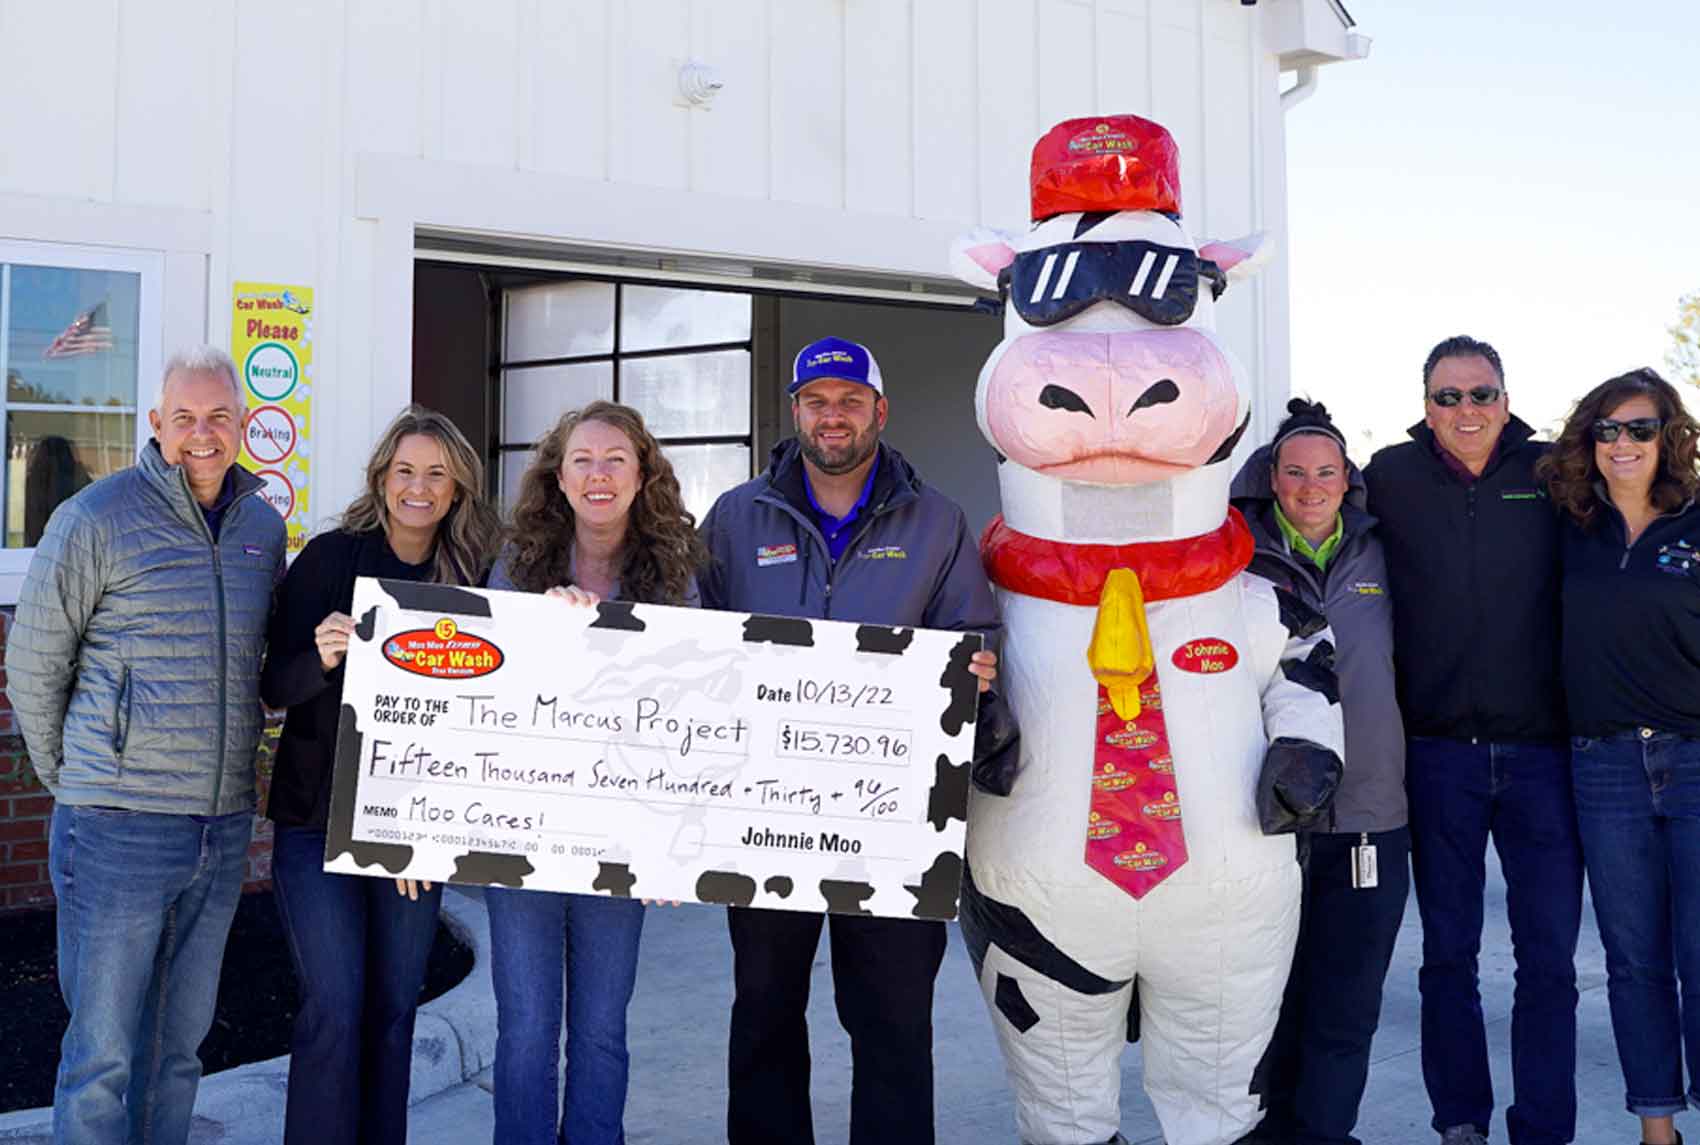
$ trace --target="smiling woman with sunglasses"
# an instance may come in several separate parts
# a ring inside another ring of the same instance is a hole
[[[1579,401],[1553,450],[1537,470],[1565,515],[1563,601],[1564,672],[1572,736],[1574,788],[1586,867],[1606,956],[1609,1002],[1629,1111],[1641,1118],[1643,1142],[1653,1145],[1681,1142],[1671,1116],[1690,1102],[1700,1104],[1700,793],[1700,513],[1696,459],[1700,428],[1686,412],[1676,389],[1649,368],[1610,378]],[[1685,1091],[1682,1066],[1685,1049],[1690,1073]]]

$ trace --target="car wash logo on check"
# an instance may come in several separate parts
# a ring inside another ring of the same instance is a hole
[[[436,679],[467,679],[489,675],[501,667],[505,657],[498,647],[486,639],[460,630],[455,620],[444,618],[438,621],[433,629],[414,629],[392,635],[385,643],[382,653],[390,663],[412,674]]]
[[[796,562],[798,558],[798,549],[796,544],[762,545],[756,551],[756,560],[759,567],[767,567],[773,565]]]

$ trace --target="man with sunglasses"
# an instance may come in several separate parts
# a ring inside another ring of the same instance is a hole
[[[1580,925],[1582,866],[1572,791],[1559,653],[1559,521],[1533,471],[1548,446],[1510,412],[1500,357],[1488,343],[1458,335],[1435,346],[1424,366],[1425,420],[1409,430],[1412,440],[1377,452],[1365,473],[1370,509],[1381,521],[1394,609],[1395,661],[1399,699],[1408,735],[1407,772],[1414,881],[1423,928],[1423,961],[1420,973],[1422,1064],[1437,1131],[1447,1145],[1483,1145],[1492,1119],[1493,1101],[1477,967],[1483,925],[1486,848],[1491,835],[1504,873],[1516,973],[1512,1021],[1513,1102],[1505,1113],[1511,1145],[1562,1145],[1574,1139],[1577,992],[1573,959]]]

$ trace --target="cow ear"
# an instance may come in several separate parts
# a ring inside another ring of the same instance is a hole
[[[1014,261],[1015,253],[1008,237],[1002,233],[985,228],[979,228],[953,241],[950,253],[950,270],[959,279],[987,293],[997,293],[999,274]]]
[[[1230,283],[1242,281],[1260,272],[1273,258],[1275,251],[1275,240],[1266,232],[1257,232],[1237,239],[1208,241],[1199,248],[1199,255],[1216,263]]]

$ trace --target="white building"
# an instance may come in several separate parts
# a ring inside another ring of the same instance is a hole
[[[533,438],[563,410],[598,394],[637,404],[667,441],[696,506],[749,473],[788,427],[782,388],[795,348],[829,331],[867,341],[881,360],[894,410],[888,437],[981,523],[996,509],[992,454],[973,427],[972,381],[999,328],[944,271],[949,241],[968,226],[1025,227],[1029,148],[1048,126],[1070,116],[1133,111],[1164,123],[1181,145],[1186,222],[1202,238],[1286,230],[1283,108],[1308,93],[1316,64],[1363,55],[1368,44],[1334,0],[297,0],[0,0],[0,375],[5,376],[4,548],[0,550],[0,605],[12,603],[45,511],[76,484],[129,462],[168,351],[200,341],[230,344],[237,282],[309,288],[312,358],[291,478],[305,485],[308,528],[348,503],[371,443],[391,415],[415,398],[451,413],[509,480]],[[1253,375],[1260,404],[1248,441],[1264,438],[1288,389],[1288,278],[1281,266],[1224,298],[1222,329]]]

